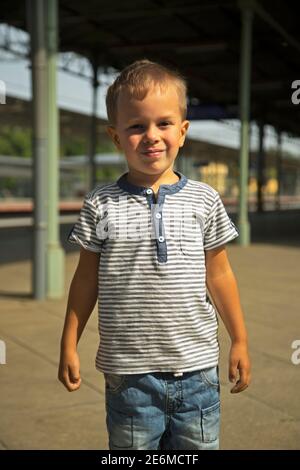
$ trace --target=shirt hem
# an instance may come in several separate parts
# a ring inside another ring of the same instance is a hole
[[[210,244],[203,247],[204,251],[208,251],[223,245],[233,240],[239,236],[239,233],[235,232],[230,234],[229,235],[222,239],[220,239]]]
[[[88,245],[85,244],[77,235],[73,234],[66,240],[70,243],[79,246],[80,246],[89,251],[100,253],[101,252],[101,248],[96,248],[92,246]]]
[[[179,368],[172,370],[164,368],[165,369],[157,368],[147,368],[142,371],[128,371],[124,372],[124,370],[116,369],[118,370],[105,370],[99,366],[96,365],[96,370],[102,373],[121,375],[128,375],[143,374],[160,372],[163,373],[171,373],[175,375],[181,374],[188,373],[200,370],[204,370],[213,367],[218,366],[219,362],[220,361],[216,360],[206,365],[200,365],[193,367],[190,369],[186,369],[185,367]]]

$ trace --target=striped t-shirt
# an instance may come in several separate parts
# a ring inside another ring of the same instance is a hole
[[[100,343],[96,357],[96,368],[104,373],[127,374],[158,372],[168,372],[179,373],[203,369],[217,364],[219,353],[217,334],[218,325],[216,312],[207,295],[206,286],[205,251],[221,246],[239,235],[226,212],[218,192],[208,185],[188,178],[176,171],[179,181],[174,184],[160,186],[157,197],[151,188],[136,186],[128,182],[125,173],[114,183],[97,187],[86,196],[78,219],[69,236],[69,241],[76,243],[88,250],[100,253],[98,273],[98,299]]]

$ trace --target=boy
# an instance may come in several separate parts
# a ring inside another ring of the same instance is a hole
[[[232,340],[229,362],[229,379],[236,382],[230,392],[242,392],[250,383],[250,364],[247,347],[247,336],[236,282],[227,257],[224,244],[239,235],[227,215],[218,193],[206,184],[188,179],[173,167],[179,148],[183,146],[189,124],[186,118],[186,86],[182,76],[158,64],[143,59],[127,67],[109,88],[107,96],[108,132],[118,149],[124,152],[129,171],[112,184],[97,187],[86,196],[79,218],[68,239],[81,246],[79,263],[71,284],[61,347],[59,378],[69,391],[79,389],[81,381],[76,346],[98,297],[100,344],[96,359],[96,367],[105,374],[106,419],[110,449],[171,449],[176,450],[219,449],[219,397],[217,319],[215,309],[205,293],[207,288]]]

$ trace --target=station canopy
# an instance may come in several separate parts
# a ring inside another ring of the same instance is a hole
[[[218,1],[210,0],[112,0],[59,0],[59,51],[64,52],[71,51],[84,56],[105,70],[112,68],[119,70],[137,59],[146,58],[163,63],[179,70],[187,78],[189,89],[189,119],[215,119],[238,118],[239,76],[241,29],[241,9],[237,1],[227,0]],[[294,136],[300,136],[300,105],[292,104],[292,83],[300,78],[300,3],[289,0],[257,0],[254,4],[252,52],[251,89],[251,119],[273,125],[278,131],[285,131]],[[2,22],[28,31],[26,9],[26,2],[22,0],[1,0]]]

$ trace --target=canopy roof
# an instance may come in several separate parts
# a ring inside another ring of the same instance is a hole
[[[72,51],[78,53],[105,68],[113,67],[119,69],[135,60],[145,57],[179,69],[188,80],[191,103],[200,103],[200,108],[190,109],[190,116],[211,117],[224,118],[238,116],[238,103],[241,19],[240,9],[236,1],[228,0],[217,1],[213,0],[119,0],[105,1],[101,0],[59,0],[60,51]],[[299,135],[300,106],[291,103],[292,90],[291,85],[294,80],[300,79],[300,3],[289,0],[261,0],[257,4],[253,25],[251,108],[251,118],[271,124],[278,129]],[[2,21],[19,28],[26,29],[26,3],[22,0],[1,0]]]

